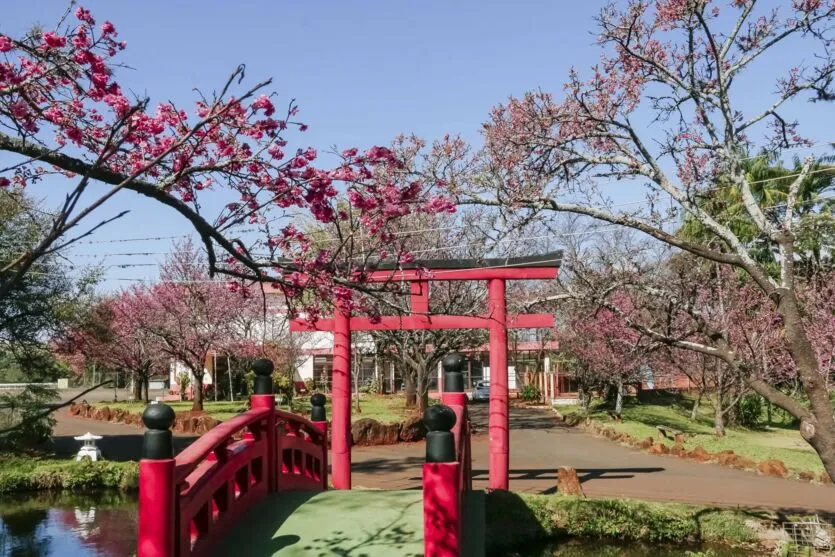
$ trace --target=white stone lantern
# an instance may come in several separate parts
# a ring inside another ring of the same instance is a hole
[[[87,458],[93,461],[96,461],[103,458],[100,449],[96,446],[95,442],[102,439],[102,436],[94,435],[89,432],[81,436],[74,437],[74,439],[83,443],[81,448],[77,454],[76,461],[80,461]]]

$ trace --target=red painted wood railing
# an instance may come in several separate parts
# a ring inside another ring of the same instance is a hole
[[[211,549],[246,510],[272,492],[298,489],[327,490],[327,423],[312,422],[294,414],[276,410],[273,395],[252,395],[251,400],[252,409],[220,424],[202,436],[173,459],[140,461],[140,493],[138,557],[199,557],[210,553]]]
[[[423,475],[424,510],[424,548],[426,557],[461,557],[464,532],[465,497],[472,488],[472,477],[470,435],[470,424],[467,410],[466,395],[462,393],[444,393],[442,402],[454,411],[457,420],[451,431],[454,437],[455,453],[456,460],[452,462],[428,462],[424,464]]]

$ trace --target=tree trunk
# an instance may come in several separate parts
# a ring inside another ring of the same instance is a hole
[[[194,394],[193,400],[192,411],[203,411],[203,376],[202,369],[199,372],[192,371],[193,376],[192,381],[192,386]]]
[[[618,379],[617,387],[616,400],[614,414],[621,417],[623,405],[623,395],[624,387],[622,378]]]
[[[405,404],[406,408],[413,408],[417,406],[417,392],[415,383],[414,378],[411,373],[407,373],[403,376],[405,387]]]
[[[703,391],[700,389],[692,407],[691,411],[690,420],[693,421],[697,421],[698,413],[702,397],[703,397]]]
[[[714,419],[714,423],[715,435],[718,437],[725,437],[725,432],[724,415],[722,411],[722,406],[720,400],[715,404]]]
[[[147,374],[143,376],[143,380],[144,400],[147,404],[148,403],[150,402],[149,397],[149,377]]]
[[[583,384],[579,382],[578,387],[578,395],[579,401],[584,412],[587,412],[589,408],[589,403],[588,396],[585,389]]]
[[[133,399],[136,401],[141,401],[142,399],[143,376],[141,372],[137,371],[133,373],[133,389],[132,387],[133,395]]]
[[[835,410],[831,401],[812,346],[807,334],[801,318],[797,300],[793,291],[785,290],[778,303],[778,310],[784,321],[783,331],[787,348],[791,355],[803,384],[804,392],[808,396],[811,415],[795,416],[800,419],[800,432],[803,438],[815,449],[831,479],[835,482]]]

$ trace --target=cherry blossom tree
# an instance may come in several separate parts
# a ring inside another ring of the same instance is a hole
[[[316,294],[304,298],[309,306],[341,297],[348,307],[362,304],[352,287],[361,287],[362,277],[352,264],[334,264],[338,256],[348,250],[359,225],[371,247],[384,242],[391,257],[402,257],[389,225],[406,213],[450,211],[451,203],[406,171],[408,165],[388,148],[375,146],[363,151],[351,147],[333,155],[334,165],[320,166],[318,150],[291,138],[293,132],[305,132],[307,125],[298,120],[299,108],[289,99],[282,109],[268,79],[247,85],[243,66],[234,69],[213,93],[199,93],[190,109],[168,101],[153,106],[148,97],[131,97],[119,83],[119,53],[127,47],[111,21],[97,22],[88,9],[71,7],[52,28],[35,29],[18,38],[0,34],[0,148],[8,157],[0,171],[0,194],[10,187],[31,189],[40,183],[67,188],[65,199],[50,214],[51,223],[37,242],[0,267],[0,298],[22,281],[38,259],[66,248],[125,214],[105,214],[108,200],[127,191],[149,198],[176,212],[194,228],[206,250],[209,273],[234,279],[269,282],[295,300],[306,290]],[[306,234],[294,226],[293,220],[303,213],[321,223],[340,224],[341,236],[325,249],[314,249]],[[242,222],[258,229],[258,235],[243,236],[235,231]],[[214,216],[207,215],[204,207],[219,205],[224,208]],[[160,91],[162,98],[174,98],[173,92]],[[205,196],[211,196],[212,204],[200,204]]]
[[[80,374],[89,363],[99,365],[106,369],[123,372],[132,378],[134,399],[149,401],[148,380],[153,373],[165,372],[169,365],[156,339],[143,327],[140,317],[149,305],[148,292],[142,288],[131,288],[103,300],[93,307],[84,323],[59,336],[56,340],[56,347],[62,358]]]
[[[749,387],[799,419],[801,436],[818,452],[829,475],[835,478],[835,416],[812,339],[795,267],[801,183],[813,172],[814,160],[808,157],[788,185],[785,201],[775,208],[754,197],[755,186],[744,170],[749,153],[765,148],[771,152],[810,145],[792,116],[792,104],[804,100],[818,101],[825,114],[832,109],[825,103],[835,99],[835,3],[824,0],[793,0],[771,10],[755,0],[731,0],[724,5],[706,0],[630,0],[625,6],[605,6],[597,20],[600,60],[587,77],[572,69],[560,100],[546,91],[531,92],[497,107],[485,127],[485,147],[479,179],[456,187],[463,202],[503,208],[509,219],[529,218],[531,214],[570,212],[641,232],[662,243],[718,265],[738,268],[756,289],[759,299],[776,311],[779,333],[809,402],[805,405],[752,374],[746,379]],[[778,268],[775,274],[754,258],[738,235],[703,200],[717,194],[717,183],[738,189],[746,216],[777,254]],[[655,340],[718,358],[734,369],[744,368],[741,349],[721,334],[698,341],[670,337],[659,324],[637,318],[629,324]],[[774,76],[774,56],[794,60],[786,73],[774,77],[774,97],[757,107],[739,84],[758,69]],[[605,182],[626,184],[646,191],[645,201],[618,207],[604,191]],[[716,242],[697,241],[674,232],[683,217],[696,219]],[[656,287],[652,296],[676,304],[675,293]],[[695,322],[706,321],[695,307],[684,308]],[[596,301],[613,307],[599,292]]]
[[[203,410],[204,371],[207,360],[213,351],[236,350],[251,358],[263,353],[262,337],[240,327],[239,316],[253,313],[263,307],[251,291],[232,288],[224,281],[210,279],[204,255],[188,241],[177,245],[161,269],[161,282],[140,287],[145,304],[137,309],[136,319],[140,328],[156,340],[156,347],[169,361],[181,363],[188,369],[194,390],[193,410]]]

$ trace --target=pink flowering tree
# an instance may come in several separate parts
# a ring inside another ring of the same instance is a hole
[[[800,101],[815,100],[823,118],[832,111],[829,102],[835,99],[835,4],[830,0],[790,0],[773,9],[755,0],[661,0],[654,2],[633,0],[604,7],[596,21],[600,61],[585,74],[573,69],[558,96],[544,91],[531,92],[495,108],[484,130],[486,142],[479,179],[457,189],[462,202],[495,207],[512,220],[545,213],[574,213],[640,232],[666,245],[717,265],[735,267],[747,276],[762,302],[776,311],[782,344],[792,361],[808,404],[804,404],[751,373],[746,385],[799,419],[801,436],[818,452],[829,475],[835,479],[835,416],[803,306],[795,264],[800,208],[809,202],[800,195],[801,186],[815,168],[809,157],[792,177],[784,177],[786,194],[777,208],[756,194],[759,184],[745,172],[745,160],[762,148],[772,152],[811,145],[792,115],[792,106]],[[754,258],[743,241],[706,200],[718,195],[717,184],[735,188],[757,236],[778,254],[776,273]],[[744,368],[740,348],[721,335],[704,340],[685,340],[666,333],[664,323],[642,318],[629,323],[655,340],[717,357],[733,368]],[[643,201],[619,206],[611,201],[606,189],[621,183],[646,192]],[[674,233],[683,218],[695,219],[710,236],[709,242]],[[774,92],[767,100],[753,99],[739,83],[766,78],[772,84],[761,89]],[[660,285],[653,295],[675,304],[677,295]],[[789,60],[786,72],[769,60]]]
[[[81,7],[65,15],[54,29],[34,30],[20,37],[0,36],[0,150],[9,155],[0,171],[0,189],[31,188],[42,181],[68,188],[66,198],[51,213],[52,224],[33,247],[0,267],[0,298],[20,283],[38,259],[67,247],[123,215],[103,216],[102,205],[126,191],[149,198],[175,211],[194,227],[207,253],[208,271],[240,281],[269,282],[295,300],[306,290],[315,294],[305,298],[311,307],[339,296],[348,307],[362,305],[354,290],[362,286],[362,277],[346,254],[359,225],[363,228],[367,249],[385,243],[389,257],[406,257],[390,232],[390,224],[407,213],[449,211],[452,205],[406,169],[410,166],[386,147],[350,148],[334,155],[332,165],[322,166],[316,149],[305,145],[294,134],[308,129],[298,118],[298,108],[291,100],[283,103],[270,91],[271,79],[246,85],[243,66],[233,70],[213,94],[198,94],[192,106],[184,107],[168,101],[153,105],[149,98],[132,97],[119,83],[119,53],[126,47],[112,22],[97,22],[89,11]],[[302,213],[317,222],[340,225],[340,234],[325,247],[313,246],[308,236],[291,222]],[[217,215],[207,215],[200,200],[208,192],[225,202]],[[250,241],[237,235],[234,228],[242,222],[260,230]]]
[[[251,359],[263,353],[263,337],[241,326],[240,315],[252,315],[262,307],[261,301],[250,291],[232,288],[224,281],[209,278],[204,255],[188,241],[176,247],[162,267],[160,282],[142,288],[145,304],[137,309],[138,326],[154,339],[161,354],[170,362],[178,362],[187,368],[194,391],[193,410],[203,410],[204,373],[207,360],[213,351],[222,353],[232,349]]]
[[[141,288],[132,288],[105,299],[92,308],[88,317],[83,324],[64,333],[54,342],[60,357],[80,374],[88,364],[95,364],[105,369],[125,373],[132,378],[134,399],[148,401],[148,379],[153,374],[167,371],[168,363],[155,338],[141,326],[140,316],[148,305],[147,291]]]

